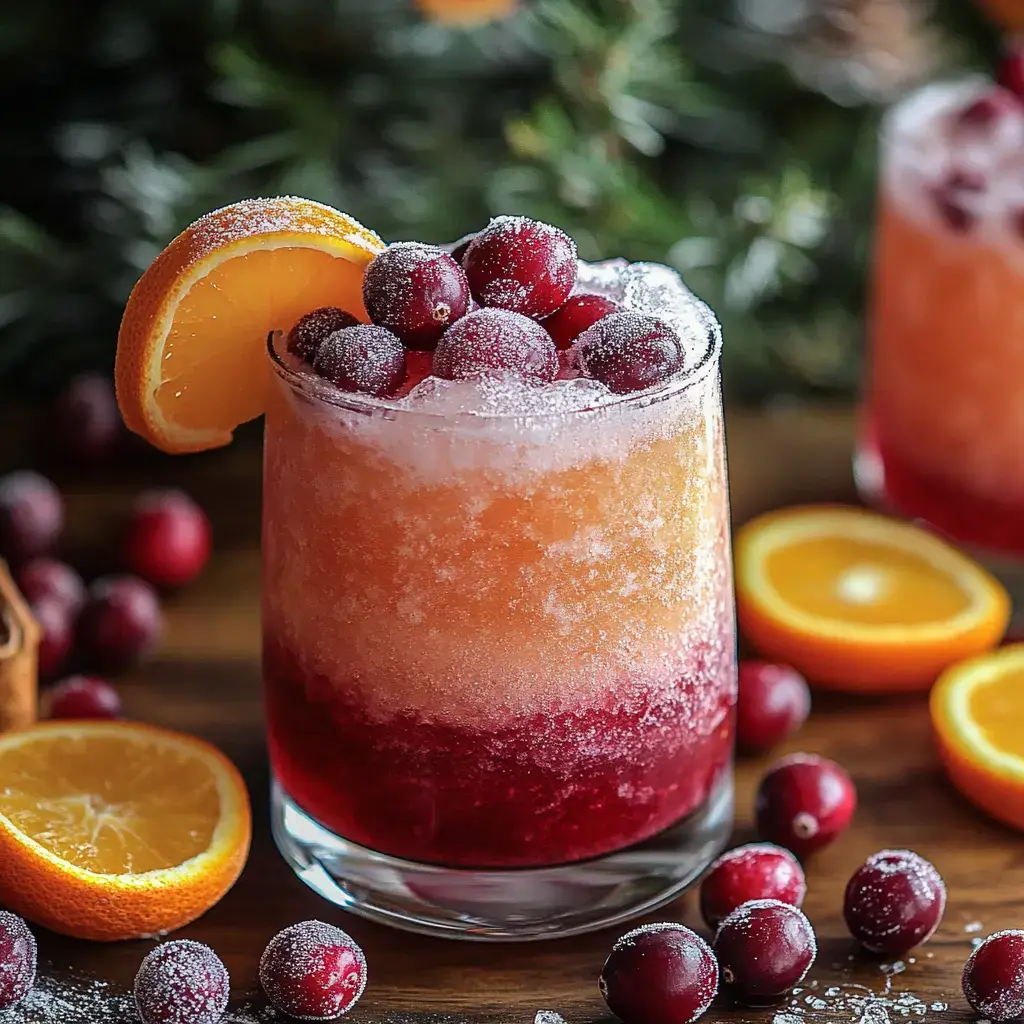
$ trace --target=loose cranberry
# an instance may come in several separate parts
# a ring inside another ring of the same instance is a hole
[[[83,374],[72,379],[58,397],[54,406],[52,422],[52,442],[57,454],[70,463],[85,461],[95,462],[115,456],[124,441],[126,432],[117,404],[113,382],[108,377],[92,374]]]
[[[0,1011],[17,1004],[31,989],[35,982],[37,966],[37,947],[35,938],[23,919],[7,911],[0,911]]]
[[[509,310],[529,317],[542,318],[554,313],[568,299],[576,280],[578,269],[576,245],[570,237],[554,226],[522,217],[503,216],[494,219],[470,244],[462,260],[473,295],[483,306]]]
[[[137,1009],[143,1024],[218,1024],[228,1006],[230,984],[228,972],[219,957],[207,946],[192,940],[182,939],[163,943],[146,956],[135,978],[134,991]]]
[[[27,601],[31,603],[46,597],[56,600],[65,606],[71,616],[76,616],[84,604],[86,597],[85,585],[80,575],[67,564],[51,558],[38,558],[27,563],[18,571],[16,580],[20,591]]]
[[[259,967],[260,982],[271,1004],[281,1012],[305,1020],[332,1020],[350,1010],[362,995],[367,979],[367,967],[363,951],[349,935],[333,925],[311,920],[289,926],[273,937],[262,954]]]
[[[702,884],[700,892],[700,905],[702,916],[710,928],[715,929],[724,918],[742,904],[758,899],[774,899],[800,908],[806,895],[806,880],[800,864],[788,850],[769,844],[748,844],[726,852],[715,861]]]
[[[749,901],[735,909],[719,925],[713,944],[721,968],[723,985],[738,1001],[752,1005],[762,1005],[774,1002],[787,994],[802,980],[813,963],[816,955],[816,939],[812,926],[801,910],[787,903],[772,899]]]
[[[1000,84],[1017,97],[1024,99],[1024,48],[1016,46],[1009,49],[1000,62],[997,73],[997,77]]]
[[[850,776],[841,766],[828,759],[817,755],[800,753],[784,758],[775,764],[762,779],[755,801],[755,813],[758,832],[765,839],[788,848],[800,858],[831,843],[849,824],[856,806],[856,791]]]
[[[470,289],[465,272],[452,256],[439,247],[412,242],[392,244],[372,260],[366,270],[363,283],[364,303],[373,323],[393,333],[409,348],[419,350],[434,350],[445,329],[465,315],[469,307]]]
[[[121,717],[122,705],[120,697],[111,684],[99,678],[78,675],[69,677],[53,686],[47,697],[47,717],[51,719],[109,719]]]
[[[581,334],[605,316],[621,310],[620,306],[612,300],[598,294],[581,294],[570,297],[560,309],[544,319],[543,324],[559,350],[567,350]]]
[[[1008,115],[1021,117],[1024,112],[1020,99],[1007,89],[996,87],[982,94],[960,112],[957,123],[963,128],[987,128]]]
[[[59,492],[52,482],[39,474],[31,471],[16,471],[0,478],[0,558],[4,558],[17,567],[30,559],[50,554],[57,545],[63,526],[63,502]]]
[[[465,235],[456,242],[451,249],[450,254],[454,260],[461,265],[464,256],[470,245],[477,236],[478,232],[472,232]]]
[[[685,354],[681,338],[667,323],[657,318],[630,312],[620,312],[605,316],[581,335],[575,343],[580,365],[587,375],[602,382],[613,392],[623,394],[644,390],[669,379],[683,367]]]
[[[770,748],[795,733],[806,720],[810,711],[810,691],[804,677],[789,666],[753,660],[740,662],[738,674],[738,699],[736,713],[737,744],[746,752],[759,752]]]
[[[200,573],[208,561],[211,545],[211,527],[205,512],[184,492],[176,490],[145,491],[133,504],[125,535],[123,548],[125,564],[130,571],[155,586],[166,588],[178,587],[193,581]]]
[[[994,933],[986,938],[973,950],[964,967],[962,978],[962,987],[966,1000],[975,1011],[988,1020],[999,1022],[1024,1018],[1024,930],[1010,929]]]
[[[707,943],[697,934],[680,924],[656,923],[634,929],[617,940],[602,969],[599,980],[600,991],[611,1011],[627,1024],[689,1024],[705,1013],[717,992],[719,977],[718,963]]]
[[[376,325],[359,325],[333,333],[322,343],[314,363],[314,371],[321,377],[344,391],[368,394],[379,397],[393,394],[401,387],[406,375],[406,352],[400,340],[390,331]]]
[[[548,382],[553,380],[558,371],[558,359],[554,344],[545,329],[530,318],[505,310],[484,308],[467,315],[445,332],[434,353],[433,368],[435,376],[451,380],[465,379],[494,370],[512,372],[534,380]]]
[[[88,600],[78,620],[77,637],[84,652],[95,666],[113,671],[129,667],[147,655],[155,646],[163,627],[163,618],[157,594],[147,582],[129,575],[99,577],[90,587]]]
[[[38,650],[38,673],[41,678],[48,679],[55,677],[63,667],[73,647],[75,635],[75,620],[68,607],[56,597],[44,596],[31,603],[30,608],[33,617],[41,628],[42,634]]]
[[[328,336],[336,331],[357,325],[361,322],[352,314],[337,307],[321,307],[302,316],[290,330],[287,339],[287,351],[311,366],[322,343]]]

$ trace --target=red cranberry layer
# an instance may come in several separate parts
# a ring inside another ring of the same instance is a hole
[[[489,371],[507,371],[535,381],[552,382],[558,371],[557,351],[547,331],[533,320],[516,313],[498,309],[484,308],[467,315],[445,332],[434,354],[433,369],[436,376],[451,380],[467,379]]]
[[[1002,86],[1017,97],[1024,99],[1024,49],[1019,44],[1010,47],[1000,62],[997,74],[998,81]]]
[[[367,979],[367,967],[363,951],[348,934],[335,926],[318,921],[304,921],[284,929],[271,939],[260,960],[259,978],[268,999],[277,1010],[303,1020],[333,1020],[351,1009],[363,994]]]
[[[753,660],[740,662],[738,673],[738,695],[736,725],[738,746],[745,751],[755,753],[769,749],[796,732],[809,716],[811,701],[810,691],[804,677],[789,666]]]
[[[831,843],[850,824],[856,805],[856,792],[851,778],[843,768],[829,759],[811,754],[794,754],[776,763],[762,779],[755,801],[755,813],[758,832],[764,838],[788,849],[801,858]]]
[[[80,575],[71,566],[57,560],[48,558],[39,558],[26,563],[17,573],[16,581],[20,591],[27,601],[32,603],[44,598],[51,598],[62,604],[71,616],[75,616],[84,604],[86,597],[85,585]]]
[[[55,597],[44,596],[31,603],[30,608],[32,615],[40,627],[42,634],[38,650],[38,673],[41,679],[52,679],[61,671],[74,645],[75,631],[75,620],[68,606]]]
[[[801,981],[813,963],[816,955],[816,938],[810,922],[798,908],[778,900],[764,899],[743,904],[726,917],[719,926],[712,946],[719,961],[724,988],[738,1001],[751,1005],[767,1005],[783,997]]]
[[[17,566],[31,559],[50,554],[56,546],[63,528],[63,502],[59,492],[52,482],[39,474],[31,471],[16,471],[0,478],[0,557]]]
[[[184,492],[175,490],[145,492],[134,502],[124,540],[124,561],[131,572],[157,587],[175,588],[193,581],[202,571],[208,560],[211,547],[211,527],[205,512]]]
[[[314,371],[322,378],[346,392],[367,394],[378,397],[394,394],[401,387],[406,375],[406,353],[401,341],[390,331],[376,325],[357,325],[331,334],[321,345],[314,362]]]
[[[0,911],[0,1010],[4,1010],[16,1004],[28,994],[35,982],[37,966],[37,947],[35,938],[23,919],[7,911]]]
[[[339,330],[358,325],[360,321],[352,314],[338,307],[321,307],[302,316],[290,330],[287,339],[287,351],[311,366],[323,341],[331,334]]]
[[[718,964],[708,944],[694,932],[680,924],[658,923],[643,926],[625,934],[616,942],[602,969],[599,980],[600,991],[611,1011],[627,1024],[690,1024],[705,1013],[717,992],[719,976]]]
[[[210,948],[200,943],[188,939],[165,942],[149,953],[144,960],[135,978],[134,989],[136,1005],[143,1024],[217,1024],[222,1018],[229,999],[229,976],[224,964]]]
[[[641,391],[668,380],[682,369],[685,359],[683,344],[678,334],[665,322],[657,318],[630,312],[608,314],[582,334],[575,343],[581,368],[586,374],[602,382],[613,392],[623,394]]]
[[[46,702],[48,719],[111,719],[120,717],[122,710],[121,698],[111,684],[99,678],[78,675],[70,677],[58,683],[50,690]]]
[[[373,323],[390,331],[412,350],[433,350],[447,327],[464,316],[469,307],[470,289],[465,272],[456,260],[441,248],[420,243],[394,243],[373,259],[367,267],[363,283],[364,303]]]
[[[89,599],[78,620],[77,637],[83,651],[92,664],[111,671],[127,668],[147,655],[155,646],[163,629],[163,618],[157,594],[149,584],[134,576],[117,575],[98,578],[89,588]]]
[[[851,933],[868,951],[889,956],[900,955],[929,939],[942,920],[946,901],[945,886],[938,872],[930,862],[909,850],[882,850],[870,856],[850,878],[845,891],[843,906],[844,919]]]
[[[472,241],[464,255],[462,261],[473,295],[483,307],[494,307],[536,318],[545,317],[555,312],[568,298],[576,281],[578,269],[576,245],[570,237],[554,226],[522,217],[497,217]]]
[[[960,112],[957,123],[962,127],[973,129],[986,129],[1008,116],[1024,117],[1024,107],[1018,97],[1006,88],[995,87],[981,95]]]
[[[965,965],[962,977],[962,987],[966,1000],[977,1013],[988,1020],[999,1022],[1024,1018],[1024,930],[1013,929],[997,932],[987,937],[972,952]]]
[[[700,907],[703,918],[711,929],[715,929],[725,917],[742,904],[758,899],[774,899],[800,908],[806,895],[806,880],[800,864],[789,851],[770,844],[749,844],[726,852],[715,861],[702,884],[700,892]]]
[[[113,382],[102,375],[85,374],[73,378],[57,398],[53,411],[51,440],[56,454],[70,463],[85,461],[95,462],[114,456],[120,448],[126,433],[117,404]]]
[[[581,334],[607,315],[621,311],[621,307],[611,299],[595,294],[572,295],[559,310],[544,319],[543,324],[559,350],[567,350]]]

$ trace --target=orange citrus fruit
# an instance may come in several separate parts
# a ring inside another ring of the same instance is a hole
[[[171,241],[144,273],[129,297],[119,331],[115,369],[118,403],[127,426],[164,451],[177,453],[202,450],[228,444],[236,426],[263,414],[271,372],[265,350],[269,330],[289,329],[301,315],[321,306],[339,306],[366,320],[361,291],[364,267],[384,246],[379,237],[342,212],[304,198],[249,199],[204,215]]]
[[[0,737],[0,903],[35,923],[64,934],[99,941],[135,938],[171,931],[190,922],[214,905],[235,882],[246,860],[252,831],[248,793],[234,765],[218,750],[195,738],[137,723],[92,721],[51,721]]]
[[[416,0],[418,6],[423,14],[438,21],[453,24],[471,24],[484,22],[508,16],[518,8],[518,0]]]
[[[1010,600],[1004,588],[986,571],[937,537],[914,526],[854,507],[808,506],[781,510],[756,518],[738,531],[735,544],[737,608],[741,630],[762,656],[789,663],[822,687],[848,691],[891,692],[927,689],[943,669],[961,659],[992,648],[1003,636],[1010,616]]]
[[[993,652],[968,659],[950,668],[941,675],[930,695],[931,717],[941,758],[952,782],[971,802],[994,817],[1018,829],[1024,830],[1024,644],[1012,644]]]

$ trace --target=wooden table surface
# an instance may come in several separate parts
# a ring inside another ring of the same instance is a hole
[[[180,934],[211,944],[227,964],[233,981],[232,1020],[279,1020],[260,1005],[255,971],[263,945],[280,927],[313,916],[340,924],[361,943],[368,957],[370,986],[349,1019],[359,1022],[432,1020],[492,1020],[532,1022],[538,1010],[555,1010],[573,1024],[608,1018],[595,981],[615,933],[522,945],[473,944],[423,938],[373,925],[330,906],[301,884],[280,859],[269,835],[267,808],[268,770],[262,734],[258,653],[260,454],[256,433],[221,452],[179,460],[157,456],[89,474],[52,472],[69,497],[69,552],[85,570],[102,571],[111,528],[135,492],[143,486],[182,485],[211,512],[216,553],[203,579],[167,604],[169,629],[156,659],[120,683],[129,716],[197,734],[222,747],[244,772],[254,803],[254,849],[240,881],[218,906]],[[819,936],[819,955],[803,991],[773,1012],[714,1006],[706,1021],[772,1021],[775,1013],[803,1011],[803,1019],[884,1021],[877,1008],[865,1017],[860,986],[885,995],[889,1019],[966,1020],[971,1016],[959,990],[960,972],[974,938],[1004,927],[1024,925],[1024,840],[976,812],[946,784],[932,748],[924,700],[868,701],[819,697],[806,728],[785,749],[823,752],[847,766],[856,782],[861,800],[854,825],[835,846],[816,856],[808,867],[809,892],[805,908]],[[734,513],[737,523],[767,508],[801,501],[853,499],[848,461],[853,419],[846,410],[786,410],[768,413],[739,412],[729,418],[729,445]],[[910,955],[901,974],[857,953],[841,922],[841,896],[847,877],[866,855],[882,847],[911,847],[935,862],[950,889],[946,919],[932,941]],[[127,992],[150,942],[92,945],[43,933],[40,937],[41,971],[51,978],[106,979],[112,992]],[[752,795],[765,761],[743,761],[738,768],[738,841],[750,839]],[[701,929],[692,894],[656,914]],[[0,1015],[0,1021],[132,1020],[123,1008],[119,1016]],[[14,464],[10,435],[0,446],[0,468]]]

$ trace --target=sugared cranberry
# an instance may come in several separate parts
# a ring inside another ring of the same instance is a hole
[[[63,527],[63,503],[60,493],[51,481],[32,471],[16,471],[0,478],[0,557],[17,566],[31,559],[51,553],[58,541]]]
[[[758,899],[774,899],[800,908],[806,895],[806,880],[800,864],[788,850],[769,844],[748,844],[726,852],[713,864],[700,888],[700,907],[703,918],[710,928],[715,929],[724,918],[742,904]]]
[[[71,566],[57,560],[48,558],[38,558],[27,563],[18,571],[16,581],[23,596],[31,603],[44,598],[52,598],[64,605],[70,615],[76,616],[84,604],[86,597],[85,585],[80,575]]]
[[[305,1020],[332,1020],[349,1011],[362,995],[367,979],[367,967],[363,951],[349,935],[333,925],[311,920],[289,926],[273,937],[262,954],[259,967],[260,982],[271,1004],[281,1012]]]
[[[50,596],[43,596],[29,606],[33,617],[41,628],[42,634],[38,650],[38,673],[41,678],[48,679],[55,677],[63,667],[73,647],[75,635],[75,620],[69,608],[57,598]]]
[[[412,350],[433,350],[447,327],[460,319],[469,310],[470,290],[465,272],[456,260],[441,248],[414,242],[394,243],[375,257],[367,267],[363,282],[363,298],[368,313],[373,323],[391,332]]]
[[[133,504],[124,539],[124,561],[130,571],[155,586],[169,588],[181,586],[195,579],[207,563],[211,546],[211,527],[205,512],[184,492],[176,490],[148,491],[139,496]]]
[[[58,397],[54,406],[52,424],[52,441],[55,453],[68,462],[97,461],[111,457],[117,453],[125,438],[126,432],[117,404],[113,382],[108,377],[92,374],[83,374],[72,379]]]
[[[657,318],[630,312],[612,313],[598,321],[577,339],[576,348],[580,365],[585,374],[602,382],[613,392],[623,394],[644,390],[669,379],[682,368],[685,358],[683,344],[678,334],[665,322]]]
[[[749,901],[735,909],[719,925],[713,944],[722,974],[723,985],[737,1001],[753,1005],[769,1004],[783,997],[801,981],[813,963],[816,955],[816,939],[812,926],[801,910],[787,903],[772,899]]]
[[[986,938],[973,950],[964,967],[962,978],[962,988],[967,1002],[982,1017],[998,1022],[1014,1020],[1024,1017],[1024,930],[1010,929],[994,933]]]
[[[615,301],[600,295],[587,293],[571,296],[560,309],[543,320],[543,324],[559,350],[567,350],[581,334],[605,316],[620,311],[621,307]]]
[[[600,991],[611,1011],[627,1024],[689,1024],[699,1018],[708,1008],[717,992],[719,977],[718,963],[707,943],[694,932],[680,924],[658,923],[643,926],[628,932],[617,940],[602,969],[599,980]]]
[[[192,940],[182,939],[163,943],[146,956],[135,978],[134,991],[137,1009],[143,1024],[218,1024],[228,1006],[230,984],[228,973],[221,959],[207,946]]]
[[[930,862],[909,850],[882,850],[870,856],[854,873],[846,886],[843,905],[844,919],[852,935],[869,951],[889,956],[897,956],[926,941],[934,933],[943,916],[946,900],[945,886],[938,872]]]
[[[736,728],[738,745],[747,752],[759,752],[770,748],[795,733],[806,720],[810,711],[810,691],[804,677],[789,666],[754,660],[740,662],[738,674],[738,698],[736,712]]]
[[[1016,96],[1024,99],[1024,49],[1019,45],[1011,47],[1000,61],[997,73],[997,79],[1002,86]]]
[[[311,366],[322,343],[328,336],[336,331],[357,325],[361,322],[352,314],[338,307],[321,307],[302,316],[290,330],[287,339],[287,351]]]
[[[762,779],[755,801],[755,813],[758,832],[765,839],[782,846],[802,857],[831,843],[849,824],[856,806],[856,791],[848,773],[833,761],[817,755],[800,753],[784,758],[775,764]]]
[[[56,684],[49,692],[46,699],[47,717],[51,719],[108,719],[121,717],[122,709],[121,700],[116,690],[107,682],[98,678],[78,675],[70,677]]]
[[[464,256],[470,245],[477,236],[478,232],[472,232],[465,235],[455,242],[451,249],[450,254],[455,261],[461,264]]]
[[[949,228],[959,233],[967,232],[977,219],[975,212],[969,208],[968,197],[984,190],[986,183],[983,175],[976,171],[952,170],[944,181],[933,189],[933,200],[940,215]]]
[[[0,911],[0,1010],[4,1010],[14,1005],[24,998],[34,985],[37,967],[37,947],[35,938],[23,919],[7,911]]]
[[[957,123],[964,128],[986,128],[1007,116],[1021,117],[1024,113],[1020,99],[1007,89],[997,87],[989,90],[978,97],[960,112]]]
[[[555,312],[568,298],[575,283],[578,270],[576,245],[570,237],[554,226],[522,217],[503,216],[494,219],[470,244],[462,261],[473,295],[483,307],[494,307],[536,318],[545,317]]]
[[[336,332],[325,339],[318,352],[314,364],[314,371],[321,377],[344,391],[368,394],[379,397],[393,394],[401,387],[406,375],[406,353],[401,341],[390,331],[376,325],[359,325]]]
[[[98,578],[89,588],[87,602],[78,620],[77,637],[83,651],[95,667],[116,671],[130,666],[149,653],[155,645],[162,631],[163,619],[157,594],[148,583],[134,576],[117,575]]]
[[[490,371],[507,371],[533,380],[550,382],[558,372],[558,359],[554,344],[544,328],[529,318],[506,310],[483,308],[467,315],[445,332],[434,353],[433,368],[435,376],[451,380],[465,379]]]

